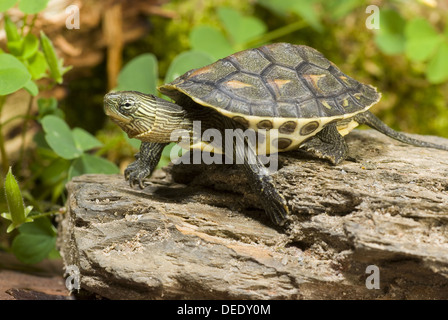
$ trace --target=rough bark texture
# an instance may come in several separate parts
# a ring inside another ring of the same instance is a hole
[[[405,145],[390,139],[374,131],[355,131],[347,137],[352,159],[336,167],[298,151],[280,154],[280,168],[273,176],[280,191],[288,201],[293,221],[287,230],[275,229],[266,217],[237,165],[176,165],[154,175],[144,190],[131,189],[121,176],[88,175],[75,178],[69,185],[68,211],[60,226],[59,244],[65,264],[78,266],[81,273],[81,287],[105,297],[115,299],[223,299],[448,299],[448,152]],[[366,283],[374,283],[366,269],[370,264],[379,268],[379,289],[366,289]],[[418,137],[426,140],[448,145],[448,140],[434,137]]]

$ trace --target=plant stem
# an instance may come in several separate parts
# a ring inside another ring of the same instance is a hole
[[[4,140],[3,135],[4,134],[0,133],[0,150],[2,161],[2,168],[1,177],[3,182],[3,178],[6,174],[9,168],[9,161],[7,157],[6,151],[4,145]],[[0,123],[0,130],[2,130],[2,127]]]
[[[5,147],[4,139],[3,134],[3,125],[1,121],[1,116],[3,107],[6,101],[7,96],[0,96],[0,152],[2,161],[1,162],[2,166],[2,170],[1,174],[2,178],[7,172],[9,168],[9,162]]]
[[[34,219],[40,218],[48,216],[50,216],[58,214],[63,214],[58,210],[54,210],[44,213],[34,215],[30,215],[27,217],[30,217]]]
[[[256,38],[251,40],[245,44],[245,47],[253,47],[270,41],[281,37],[301,29],[308,26],[307,22],[303,20],[300,20],[280,28],[274,30],[264,34],[259,37]]]
[[[23,125],[22,134],[22,142],[20,151],[19,162],[18,160],[19,167],[17,172],[21,172],[21,170],[23,167],[25,148],[25,144],[26,134],[28,130],[28,124],[31,117],[31,111],[34,100],[34,96],[30,96],[30,100],[29,101],[28,106]]]
[[[32,19],[31,26],[30,24],[29,31],[27,32],[31,33],[32,29],[34,28],[35,22],[37,18],[37,16],[39,15],[35,14]]]
[[[23,39],[24,35],[24,29],[26,25],[28,14],[25,14],[23,18],[23,23],[20,31],[20,35]]]
[[[37,118],[34,116],[30,116],[19,114],[21,115],[16,115],[4,121],[2,125],[4,126],[18,119],[22,119],[21,118],[30,120],[34,120]]]

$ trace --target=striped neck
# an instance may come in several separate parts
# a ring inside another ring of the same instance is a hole
[[[186,110],[180,106],[174,103],[156,97],[155,115],[153,124],[151,129],[145,137],[149,139],[144,141],[165,143],[172,142],[178,142],[176,141],[171,141],[171,133],[175,130],[184,129],[190,131],[192,130],[193,124],[192,120],[186,115],[188,114]]]

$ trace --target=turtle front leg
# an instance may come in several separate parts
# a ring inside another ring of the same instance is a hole
[[[247,137],[240,135],[235,131],[237,133],[235,142],[234,143],[234,153],[238,164],[238,160],[243,160],[243,167],[249,183],[253,190],[258,196],[264,208],[266,213],[274,224],[281,226],[285,225],[289,211],[285,198],[277,191],[272,178],[269,174],[269,170],[262,164],[257,155],[254,147]]]
[[[259,196],[259,198],[262,203],[266,213],[274,224],[281,226],[285,224],[289,211],[286,200],[277,190],[274,185],[273,180],[268,171],[263,164],[259,163],[251,164],[245,162],[244,166],[247,177],[252,188]]]
[[[126,180],[129,180],[132,189],[136,183],[142,190],[144,187],[143,180],[147,177],[153,172],[159,161],[161,157],[162,152],[167,143],[158,143],[142,142],[139,153],[136,154],[136,161],[132,162],[125,170],[124,175]]]
[[[343,136],[338,131],[335,123],[328,125],[324,128],[317,134],[308,140],[303,143],[300,148],[306,151],[319,158],[329,160],[332,164],[336,165],[342,162],[347,158],[348,148],[345,141]]]

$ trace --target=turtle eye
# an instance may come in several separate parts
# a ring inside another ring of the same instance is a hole
[[[130,113],[133,110],[134,106],[134,101],[131,101],[127,100],[129,101],[124,101],[120,104],[120,108],[119,106],[121,112],[126,114]]]

